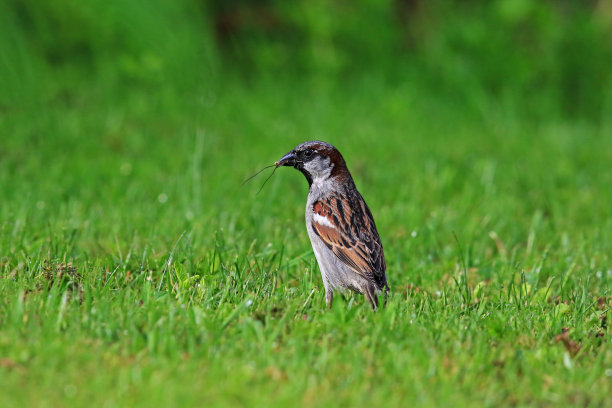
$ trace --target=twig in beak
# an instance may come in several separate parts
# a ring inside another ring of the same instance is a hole
[[[270,165],[265,167],[251,176],[244,180],[241,185],[243,185],[261,173],[265,170],[271,167],[273,167],[276,165],[274,164],[275,165]]]
[[[264,182],[258,191],[257,194],[259,194],[265,185],[270,179],[273,175],[278,167],[279,166],[275,166],[274,170],[273,171]]]
[[[243,185],[261,173],[265,170],[269,168],[274,167],[274,169],[272,173],[268,176],[258,191],[257,194],[259,194],[265,185],[270,179],[273,175],[278,167],[279,167],[277,163],[275,163],[275,164],[267,166],[262,169],[242,182],[242,186]]]

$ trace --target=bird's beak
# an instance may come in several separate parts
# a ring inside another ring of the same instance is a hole
[[[281,166],[295,166],[296,164],[296,158],[293,152],[289,152],[280,159],[279,161],[275,162],[275,164],[277,168]]]

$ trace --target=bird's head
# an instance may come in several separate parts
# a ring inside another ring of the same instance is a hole
[[[303,173],[310,185],[332,179],[339,182],[353,181],[345,162],[339,151],[332,145],[328,143],[320,141],[309,141],[296,146],[293,150],[286,154],[278,161],[275,164],[277,168],[281,166],[291,166]]]

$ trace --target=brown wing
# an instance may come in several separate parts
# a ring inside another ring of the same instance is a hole
[[[386,286],[386,280],[385,273],[386,267],[382,245],[371,213],[364,200],[358,192],[354,191],[344,199],[338,195],[327,197],[315,202],[312,209],[314,213],[312,224],[313,229],[335,256],[357,273],[376,283],[379,288]]]

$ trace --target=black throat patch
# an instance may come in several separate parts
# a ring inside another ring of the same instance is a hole
[[[313,180],[311,174],[304,168],[304,164],[301,162],[297,162],[294,164],[294,168],[300,171],[305,177],[306,178],[310,188],[311,184],[312,186]]]

